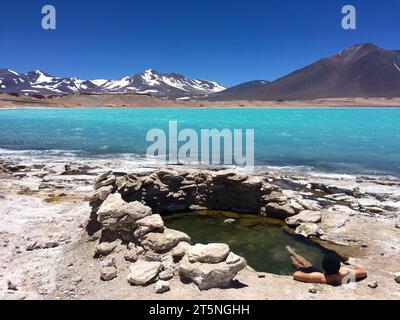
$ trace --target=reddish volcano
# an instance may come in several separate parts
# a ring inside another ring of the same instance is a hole
[[[400,51],[392,51],[379,48],[371,44],[361,44],[345,50],[334,56],[320,60],[315,63],[277,80],[266,86],[254,89],[250,88],[235,95],[229,94],[229,99],[244,100],[307,100],[321,98],[365,97],[400,97]],[[218,93],[219,99],[223,97],[224,91]]]

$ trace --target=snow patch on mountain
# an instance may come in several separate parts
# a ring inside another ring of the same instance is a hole
[[[10,69],[7,69],[8,72],[18,76],[19,74],[16,72]]]
[[[108,82],[110,80],[102,79],[97,79],[93,80],[90,80],[90,83],[91,81],[94,85],[98,86],[101,86]]]
[[[47,75],[39,70],[36,70],[35,73],[37,76],[32,82],[31,80],[31,84],[47,83],[51,83],[54,79],[53,77]]]

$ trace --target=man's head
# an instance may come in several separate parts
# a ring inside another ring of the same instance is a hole
[[[327,275],[333,275],[338,273],[340,269],[341,265],[341,261],[339,257],[337,255],[333,254],[327,254],[324,258],[322,264],[322,266],[324,270]]]

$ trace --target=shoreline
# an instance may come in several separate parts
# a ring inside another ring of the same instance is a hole
[[[282,107],[276,106],[254,107],[200,107],[203,109],[261,109],[325,109],[385,109],[399,109],[400,106],[365,106],[362,105],[358,106],[300,106],[302,107],[294,106],[288,106]],[[137,107],[78,107],[71,106],[65,107],[30,107],[26,106],[22,107],[18,106],[12,107],[1,107],[0,105],[0,110],[44,110],[53,109],[53,110],[62,109],[111,109],[109,110],[116,109],[200,109],[200,108],[195,106],[179,107],[172,106],[160,107],[147,107],[143,106]]]
[[[236,277],[248,286],[242,289],[215,289],[199,292],[195,285],[182,285],[177,278],[171,279],[171,285],[176,288],[161,296],[154,294],[151,287],[131,287],[126,284],[125,269],[120,270],[121,274],[115,281],[105,283],[99,280],[97,263],[90,254],[94,244],[88,240],[83,227],[89,217],[90,209],[83,199],[93,191],[93,181],[98,174],[108,171],[145,173],[164,168],[172,170],[197,170],[184,166],[149,166],[132,163],[130,168],[122,166],[122,162],[107,160],[101,163],[94,161],[70,161],[42,162],[25,160],[21,162],[8,163],[5,167],[12,168],[11,173],[2,173],[0,199],[1,211],[0,217],[1,223],[0,242],[6,244],[0,255],[0,264],[7,267],[0,272],[2,280],[11,279],[18,283],[19,291],[12,293],[0,288],[0,296],[5,299],[33,298],[46,299],[119,299],[180,299],[183,295],[189,299],[295,299],[400,299],[400,295],[395,294],[398,284],[394,281],[393,274],[400,271],[400,264],[397,258],[400,251],[400,231],[393,226],[399,222],[400,198],[400,179],[375,176],[337,176],[333,177],[283,172],[275,169],[256,173],[281,188],[285,199],[303,199],[311,209],[320,211],[324,217],[321,227],[325,230],[324,241],[351,247],[356,246],[358,253],[350,259],[352,263],[365,267],[371,278],[350,287],[335,288],[296,283],[289,277],[266,274],[261,275],[248,267]],[[57,246],[31,251],[25,251],[26,245],[35,240],[39,243],[44,240]],[[308,186],[324,192],[309,199]],[[377,289],[368,288],[368,284],[372,279],[380,282]],[[38,274],[33,276],[34,280],[28,280],[31,268],[36,268]],[[317,294],[310,293],[309,288],[316,288]],[[331,202],[327,208],[318,207]],[[27,203],[31,209],[24,213]],[[352,196],[355,189],[358,193]],[[372,227],[375,233],[370,233]]]
[[[91,154],[87,154],[80,150],[73,150],[51,149],[47,150],[35,149],[9,149],[0,147],[0,159],[7,160],[11,162],[21,162],[25,161],[32,162],[72,162],[83,163],[87,161],[91,163],[101,166],[110,161],[116,166],[121,166],[121,170],[128,170],[133,167],[135,168],[139,166],[151,168],[158,168],[171,166],[176,167],[184,167],[209,170],[220,169],[222,166],[218,166],[195,164],[184,164],[186,163],[173,164],[160,161],[156,159],[149,159],[139,154],[129,153]],[[262,164],[255,164],[254,169],[250,172],[242,168],[234,165],[222,167],[225,169],[232,169],[253,175],[262,174],[265,172],[272,172],[290,175],[301,175],[305,176],[332,179],[355,179],[358,177],[363,177],[396,179],[400,179],[400,174],[385,172],[376,172],[372,173],[367,171],[356,172],[344,171],[326,171],[306,165],[286,165],[282,166]]]
[[[85,108],[159,108],[190,108],[207,109],[220,108],[243,109],[271,109],[275,108],[279,109],[286,108],[290,109],[303,108],[396,108],[400,108],[400,98],[324,98],[312,100],[282,101],[243,100],[221,101],[195,100],[181,101],[183,100],[163,100],[150,96],[145,95],[125,94],[112,95],[108,94],[100,95],[92,95],[72,94],[61,96],[54,96],[44,97],[40,99],[30,96],[25,96],[21,95],[17,97],[6,94],[0,94],[0,109],[19,108],[62,108],[66,109]]]

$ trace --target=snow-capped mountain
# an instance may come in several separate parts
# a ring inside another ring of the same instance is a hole
[[[160,98],[169,99],[187,99],[200,98],[226,89],[216,82],[204,80],[192,80],[178,74],[173,73],[169,74],[162,74],[150,69],[145,72],[115,80],[95,79],[97,80],[83,80],[76,78],[65,78],[55,77],[39,70],[26,73],[18,73],[9,69],[0,69],[0,92],[11,93],[51,95],[55,95],[71,93],[92,93],[96,94],[117,93],[128,93],[149,94]]]

